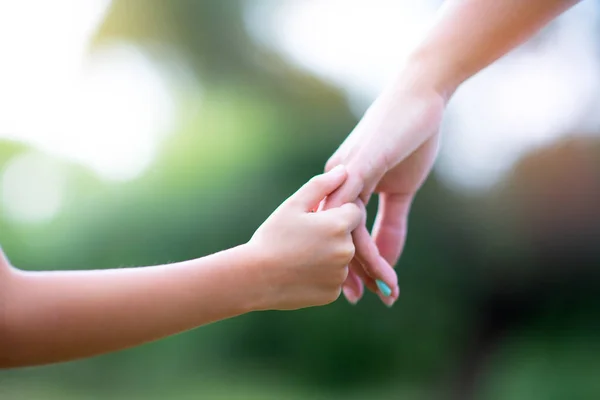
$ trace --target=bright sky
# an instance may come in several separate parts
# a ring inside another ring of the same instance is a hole
[[[0,2],[0,137],[28,143],[46,153],[85,165],[105,179],[122,181],[135,178],[151,163],[161,137],[168,132],[172,119],[173,107],[170,95],[157,69],[138,49],[123,43],[116,43],[88,54],[89,41],[102,20],[109,5],[109,0],[20,0]],[[51,170],[57,167],[41,155],[29,154],[12,161],[0,177],[0,198],[5,212],[20,220],[35,221],[51,218],[60,207],[62,172]],[[53,184],[42,184],[42,180]]]
[[[165,131],[172,111],[168,93],[156,69],[138,50],[125,44],[116,44],[87,55],[87,47],[109,4],[108,0],[54,0],[50,1],[21,0],[0,2],[0,57],[3,61],[0,70],[0,136],[30,143],[46,151],[87,165],[107,179],[127,180],[137,176],[152,159],[157,140]]]

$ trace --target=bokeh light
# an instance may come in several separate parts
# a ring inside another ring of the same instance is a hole
[[[0,56],[3,61],[0,73],[0,136],[30,144],[44,151],[91,168],[103,178],[117,180],[130,180],[140,175],[151,162],[160,140],[171,128],[173,108],[171,96],[159,70],[139,49],[125,43],[112,43],[90,52],[89,45],[110,4],[103,0],[81,2],[76,0],[61,0],[51,3],[38,1],[4,2],[0,5]]]
[[[11,159],[0,177],[0,190],[2,210],[6,216],[19,222],[27,223],[48,221],[58,213],[62,205],[66,182],[65,171],[53,160],[38,153],[27,153]]]

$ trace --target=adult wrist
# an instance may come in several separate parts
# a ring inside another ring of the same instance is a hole
[[[456,90],[462,82],[460,75],[454,71],[445,62],[430,51],[426,49],[419,49],[411,54],[406,60],[393,83],[391,87],[392,91],[410,91],[419,95],[434,96],[439,96],[446,103],[448,102]]]

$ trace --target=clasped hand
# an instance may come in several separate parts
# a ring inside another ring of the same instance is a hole
[[[322,209],[337,207],[348,202],[357,202],[362,212],[362,221],[353,232],[352,236],[356,251],[353,259],[350,263],[348,276],[343,285],[343,293],[350,303],[355,304],[362,297],[365,286],[378,295],[386,305],[391,306],[399,296],[398,278],[393,266],[397,263],[406,242],[408,216],[412,201],[431,170],[437,153],[440,124],[445,106],[445,100],[435,92],[420,91],[405,85],[401,90],[385,92],[375,101],[355,128],[325,165],[327,171],[341,164],[346,166],[348,177],[341,187],[329,196]],[[371,236],[366,226],[366,206],[374,192],[378,194],[378,210]]]

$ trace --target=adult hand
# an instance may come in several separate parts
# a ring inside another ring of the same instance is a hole
[[[375,243],[371,240],[365,226],[361,226],[353,235],[357,253],[343,291],[350,302],[356,302],[362,296],[362,284],[359,277],[373,290],[377,290],[372,279],[380,279],[391,288],[391,296],[383,298],[387,305],[393,303],[398,295],[397,278],[390,265],[395,263],[400,255],[405,238],[408,212],[414,195],[428,174],[435,158],[439,127],[446,102],[463,82],[494,61],[529,38],[554,18],[578,2],[578,0],[506,0],[501,2],[492,0],[448,0],[440,10],[439,16],[427,35],[412,52],[398,81],[374,103],[352,133],[328,162],[327,170],[340,163],[346,164],[349,175],[347,182],[328,200],[329,206],[337,206],[360,197],[366,205],[373,192],[380,193],[379,209],[374,230]],[[387,288],[382,285],[380,291],[388,292]]]
[[[399,291],[396,274],[392,267],[398,261],[406,239],[408,214],[414,196],[430,172],[437,153],[439,129],[446,103],[444,97],[433,91],[420,90],[408,84],[400,82],[384,93],[376,100],[350,135],[327,162],[326,171],[340,164],[345,164],[349,176],[344,184],[328,198],[325,208],[335,207],[358,198],[366,205],[373,193],[379,193],[379,204],[372,239],[364,223],[367,215],[363,212],[363,223],[352,233],[357,253],[350,265],[349,275],[343,287],[344,294],[349,302],[356,303],[363,295],[363,281],[371,291],[378,293],[384,304],[391,305],[398,299]],[[391,293],[385,293],[389,287]]]

